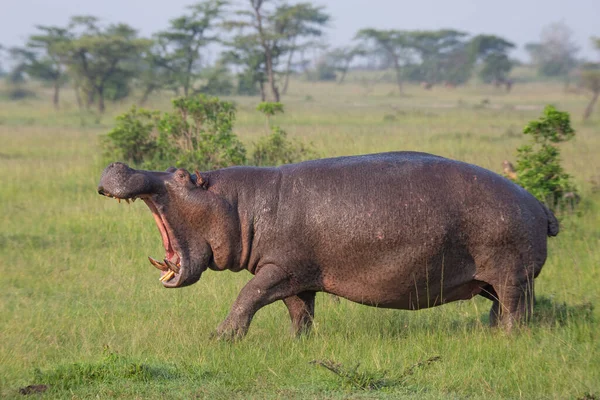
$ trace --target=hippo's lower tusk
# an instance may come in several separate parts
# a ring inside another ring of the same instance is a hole
[[[176,273],[179,273],[180,269],[179,266],[176,265],[170,261],[166,259],[164,259],[165,264],[173,271]]]
[[[170,269],[166,265],[159,261],[154,259],[153,258],[149,256],[148,258],[151,264],[161,271],[167,271]]]

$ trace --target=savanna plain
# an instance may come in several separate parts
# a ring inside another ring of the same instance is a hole
[[[95,193],[104,162],[99,139],[130,104],[112,105],[103,118],[81,112],[66,90],[61,111],[52,109],[49,92],[39,87],[37,99],[15,102],[0,98],[0,398],[20,397],[19,388],[34,384],[48,385],[41,398],[196,398],[443,399],[600,399],[600,285],[600,111],[584,124],[580,119],[589,98],[581,94],[566,93],[561,83],[516,84],[510,94],[481,83],[455,89],[436,87],[429,91],[407,85],[405,96],[396,95],[391,84],[364,85],[356,81],[342,85],[294,81],[285,102],[285,113],[273,119],[294,138],[312,144],[322,157],[402,150],[429,152],[473,163],[500,173],[502,160],[515,160],[515,149],[528,139],[521,132],[526,123],[538,117],[546,103],[571,113],[576,139],[560,145],[565,170],[573,176],[582,198],[575,212],[561,216],[561,234],[549,240],[549,258],[536,283],[537,304],[532,322],[509,333],[488,327],[489,300],[479,298],[418,311],[376,309],[318,294],[313,333],[297,339],[291,335],[287,311],[281,301],[259,311],[246,338],[234,343],[217,341],[210,336],[251,274],[207,271],[196,285],[182,289],[164,290],[146,257],[164,254],[155,223],[144,203],[119,204]],[[264,119],[256,110],[257,98],[234,97],[238,110],[235,131],[249,147],[266,131]],[[170,94],[156,95],[146,107],[168,110]],[[318,364],[336,363],[340,377]]]

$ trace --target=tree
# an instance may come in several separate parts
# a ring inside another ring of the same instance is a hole
[[[396,81],[400,94],[403,94],[403,84],[402,67],[410,58],[410,52],[412,48],[409,38],[409,33],[405,31],[393,30],[362,29],[356,34],[355,38],[375,45],[374,51],[379,51],[386,55],[392,61],[396,75]]]
[[[0,77],[3,77],[5,74],[5,72],[2,66],[2,62],[4,57],[4,46],[0,44]]]
[[[37,25],[38,33],[30,36],[27,47],[32,53],[30,59],[31,63],[28,66],[27,73],[33,77],[51,83],[54,91],[53,98],[53,104],[55,108],[59,108],[60,89],[62,85],[66,80],[65,68],[63,54],[64,46],[71,42],[72,36],[67,28]]]
[[[473,61],[469,53],[466,39],[467,33],[449,29],[443,29],[435,31],[413,31],[408,33],[408,46],[417,53],[421,61],[421,65],[422,75],[427,83],[434,84],[442,81],[446,81],[455,84],[463,83],[470,77]]]
[[[308,38],[320,37],[322,34],[322,28],[328,23],[330,16],[323,11],[323,7],[316,7],[309,3],[300,3],[293,5],[283,4],[277,8],[274,17],[280,27],[280,35],[282,36],[280,53],[287,53],[287,60],[284,72],[284,81],[282,89],[282,94],[286,94],[289,84],[289,79],[293,57],[297,51],[311,47],[319,47],[320,44]],[[301,39],[309,39],[304,41]]]
[[[242,70],[237,76],[238,85],[237,89],[237,93],[243,95],[254,95],[259,91],[261,96],[261,100],[265,101],[266,97],[265,88],[266,78],[264,54],[261,47],[253,36],[238,34],[231,41],[225,42],[229,49],[222,54],[222,61],[227,64],[231,64],[242,68]]]
[[[583,65],[580,74],[580,79],[582,87],[590,91],[592,95],[592,97],[586,108],[584,112],[583,119],[586,120],[590,117],[596,103],[600,94],[600,64],[590,64],[592,63]]]
[[[156,55],[153,61],[159,66],[170,71],[174,76],[186,97],[192,93],[194,82],[198,75],[201,59],[200,50],[218,39],[213,31],[227,4],[226,0],[207,0],[188,7],[191,13],[174,19],[170,21],[170,27],[165,31],[159,32],[156,36],[158,44]]]
[[[176,95],[178,92],[178,87],[179,83],[176,72],[172,69],[166,60],[166,56],[167,52],[165,43],[159,39],[155,39],[147,50],[142,55],[139,61],[138,72],[136,82],[142,91],[142,95],[139,101],[139,105],[144,105],[152,93],[164,89],[168,89],[173,90]]]
[[[531,43],[524,46],[529,53],[533,63],[537,65],[539,73],[544,76],[565,76],[577,65],[576,55],[579,50],[572,37],[573,35],[572,31],[564,22],[555,22],[543,28],[539,43]]]
[[[480,72],[480,76],[483,81],[488,83],[493,82],[500,83],[508,81],[508,76],[513,66],[512,62],[508,56],[508,51],[514,48],[514,44],[500,37],[493,35],[477,35],[471,41],[471,50],[475,59],[483,61],[483,66]]]
[[[270,90],[272,99],[277,103],[280,99],[280,92],[277,80],[278,67],[281,62],[281,58],[287,55],[287,62],[284,76],[289,76],[292,58],[297,50],[308,44],[301,40],[322,35],[322,29],[329,20],[329,16],[324,12],[322,7],[316,7],[309,3],[302,3],[291,5],[286,3],[278,4],[273,0],[250,0],[250,10],[241,10],[236,14],[242,19],[232,20],[227,23],[228,27],[236,28],[240,31],[232,43],[238,45],[243,44],[253,49],[250,53],[236,49],[238,54],[243,53],[247,56],[239,59],[251,62],[247,70],[253,70],[260,64],[264,69],[264,74]],[[254,56],[256,49],[260,49],[260,57],[264,60],[259,64]],[[284,83],[284,89],[287,88],[287,77]]]
[[[339,47],[332,50],[326,54],[326,63],[334,68],[341,75],[337,83],[341,84],[344,82],[346,75],[353,60],[357,57],[366,55],[366,52],[362,46],[347,46],[345,47]]]
[[[62,51],[72,74],[76,76],[78,81],[83,87],[88,96],[88,104],[97,98],[98,110],[102,114],[105,110],[105,102],[107,86],[115,85],[124,90],[136,73],[135,68],[138,64],[139,57],[151,44],[150,40],[137,38],[137,31],[125,24],[113,24],[103,29],[96,25],[97,20],[89,17],[75,17],[72,22],[72,27],[83,26],[85,31],[64,45]]]
[[[600,63],[587,63],[582,65],[579,72],[580,85],[591,92],[592,97],[584,112],[583,119],[584,121],[589,118],[600,95]],[[600,51],[600,38],[596,37],[592,37],[591,40],[594,47]]]

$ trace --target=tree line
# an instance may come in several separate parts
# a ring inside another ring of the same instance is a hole
[[[245,0],[245,6],[235,9],[225,0],[205,0],[187,7],[182,15],[169,21],[168,27],[147,38],[140,36],[138,31],[126,23],[103,24],[98,18],[91,16],[73,16],[66,26],[37,26],[24,45],[4,50],[13,61],[14,68],[8,73],[9,82],[18,83],[27,77],[43,81],[54,88],[53,105],[58,108],[60,104],[60,92],[67,81],[74,90],[79,107],[105,111],[107,101],[116,101],[128,97],[134,89],[141,94],[140,103],[144,103],[154,92],[167,90],[176,95],[213,94],[260,95],[263,101],[268,99],[278,102],[288,89],[290,74],[301,71],[315,79],[343,82],[350,67],[361,60],[364,67],[376,69],[393,69],[398,90],[402,94],[404,81],[421,82],[426,89],[438,84],[455,86],[467,82],[476,72],[483,81],[511,88],[510,72],[516,62],[508,56],[515,44],[499,36],[483,34],[475,35],[451,29],[409,31],[366,28],[358,31],[352,45],[330,49],[324,45],[322,36],[331,18],[325,8],[308,2],[293,3],[271,0]],[[570,31],[563,23],[548,26],[537,43],[528,44],[526,48],[542,76],[566,76],[578,65],[577,48],[572,41]],[[215,43],[222,51],[212,64],[205,55]],[[316,61],[308,60],[316,48],[320,53]],[[595,72],[585,75],[593,87]],[[586,64],[585,70],[596,70],[596,64]]]

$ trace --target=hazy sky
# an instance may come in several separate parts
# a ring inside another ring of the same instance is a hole
[[[334,45],[348,44],[358,29],[365,27],[388,29],[429,29],[452,28],[474,33],[496,34],[507,38],[522,47],[513,54],[524,59],[522,44],[538,40],[542,27],[552,22],[563,21],[573,30],[574,38],[581,48],[580,56],[598,60],[600,56],[590,45],[590,36],[600,36],[600,0],[452,0],[317,0],[313,2],[325,6],[333,18],[328,31],[328,41]],[[167,26],[169,19],[182,14],[186,5],[191,4],[194,0],[33,0],[1,0],[2,4],[0,15],[0,44],[7,46],[21,45],[36,24],[51,25],[65,25],[71,15],[89,14],[97,16],[108,22],[125,22],[139,29],[142,34],[148,35]],[[245,0],[237,0],[237,4],[246,4]]]

